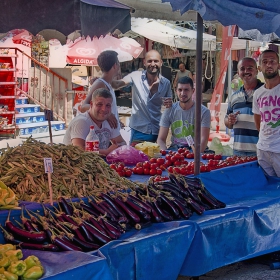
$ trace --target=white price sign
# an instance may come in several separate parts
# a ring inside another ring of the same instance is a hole
[[[186,140],[188,144],[190,147],[194,145],[194,141],[191,135],[187,135],[189,136],[186,136]]]
[[[45,173],[53,173],[53,167],[52,158],[44,158],[44,161]]]

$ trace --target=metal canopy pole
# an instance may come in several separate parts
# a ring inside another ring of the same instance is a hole
[[[199,13],[197,13],[197,31],[196,54],[196,89],[195,112],[195,142],[194,171],[194,175],[198,175],[200,172],[200,161],[201,153],[200,155],[201,139],[201,121],[202,87],[202,54],[203,32],[203,20]]]
[[[228,67],[228,99],[230,98],[232,91],[231,85],[232,77],[232,63],[231,50],[231,48],[229,52]],[[224,102],[226,101],[225,99]]]

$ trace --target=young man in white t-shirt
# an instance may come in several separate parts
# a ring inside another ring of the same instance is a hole
[[[265,50],[260,56],[259,63],[259,67],[265,79],[265,85],[256,90],[253,96],[253,108],[254,118],[256,126],[259,131],[259,140],[257,144],[257,155],[259,164],[269,176],[275,176],[280,177],[280,99],[280,80],[279,71],[280,67],[279,60],[279,56],[274,50]]]
[[[194,138],[195,124],[195,103],[192,98],[192,95],[194,91],[193,82],[192,78],[186,77],[181,77],[178,81],[176,91],[179,101],[174,103],[171,108],[166,109],[163,113],[161,117],[160,124],[160,128],[158,137],[157,142],[162,150],[167,150],[166,141],[170,127],[172,132],[171,143],[170,149],[171,148],[177,149],[183,146],[187,146],[186,137],[190,135]],[[204,152],[207,146],[210,130],[211,117],[209,109],[202,105],[201,106],[201,152]]]
[[[126,144],[125,140],[122,137],[118,128],[111,128],[107,120],[111,113],[112,102],[113,100],[110,91],[104,88],[99,88],[94,91],[92,95],[92,99],[90,103],[90,109],[86,113],[77,115],[70,123],[63,140],[63,143],[67,145],[73,144],[80,147],[85,150],[85,140],[90,130],[90,126],[94,125],[94,129],[99,139],[99,153],[105,156],[118,147]]]
[[[90,102],[92,98],[92,95],[95,90],[99,88],[105,88],[109,90],[111,94],[113,99],[112,104],[111,113],[107,120],[112,128],[116,128],[120,129],[120,125],[116,100],[115,92],[111,85],[112,81],[119,75],[120,69],[120,64],[118,58],[118,53],[112,50],[107,50],[100,53],[97,59],[98,65],[102,72],[102,77],[95,79],[89,90],[89,92],[80,109],[82,113],[86,112],[90,107]]]

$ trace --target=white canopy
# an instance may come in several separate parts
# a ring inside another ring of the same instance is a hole
[[[266,42],[260,42],[251,40],[239,39],[238,37],[234,37],[233,39],[232,46],[231,50],[239,50],[246,49],[246,43],[248,40],[248,49],[251,50],[256,50],[260,47],[262,47],[266,45]]]
[[[131,20],[131,30],[135,33],[154,41],[159,42],[166,45],[178,48],[192,50],[196,50],[196,45],[197,31],[196,31],[181,27],[167,21],[144,18],[134,18],[134,16]],[[212,50],[213,52],[216,48],[216,37],[212,35],[207,34],[203,34],[203,50],[207,51]],[[240,39],[236,37],[233,39],[232,50],[237,50],[246,49],[246,40]],[[263,46],[264,43],[250,40],[248,44],[249,49],[257,50],[258,47]],[[131,32],[127,32],[127,36],[131,35]]]
[[[196,50],[196,43],[197,33],[196,31],[180,27],[166,21],[158,20],[143,18],[131,18],[131,30],[136,33],[151,40],[170,46],[178,48],[185,49]],[[207,34],[203,34],[203,50],[215,50],[216,46],[216,37],[212,35]]]

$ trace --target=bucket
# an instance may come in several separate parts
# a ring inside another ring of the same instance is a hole
[[[22,89],[23,91],[28,92],[28,78],[24,78],[23,80]]]
[[[209,137],[209,141],[213,141],[211,140],[216,137],[222,142],[229,142],[230,140],[230,136],[228,134],[219,132],[212,132],[214,133],[210,133]]]

